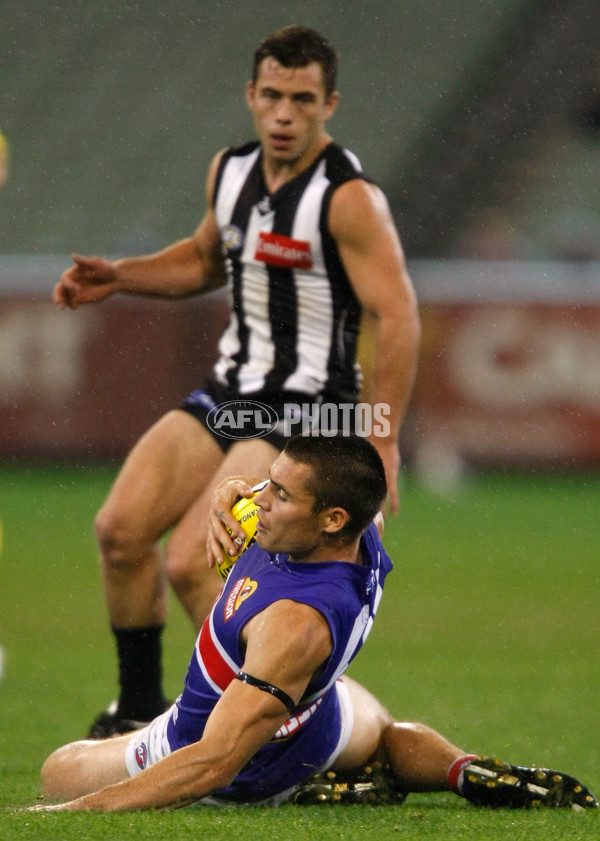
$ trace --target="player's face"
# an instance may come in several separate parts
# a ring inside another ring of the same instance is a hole
[[[305,160],[310,163],[328,139],[324,129],[325,123],[334,112],[338,99],[337,92],[326,97],[321,64],[314,62],[299,68],[286,68],[273,58],[267,57],[259,66],[256,82],[248,82],[247,101],[254,118],[255,128],[268,164],[294,165]]]
[[[320,547],[324,528],[327,522],[327,512],[313,512],[314,496],[305,488],[313,469],[305,464],[294,461],[282,453],[271,466],[269,482],[254,500],[260,506],[256,539],[261,547],[270,552],[287,552],[296,560],[302,560]]]

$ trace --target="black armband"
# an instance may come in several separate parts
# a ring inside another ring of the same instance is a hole
[[[257,678],[243,671],[239,671],[236,675],[236,679],[255,687],[272,695],[282,702],[290,714],[294,712],[296,705],[292,698],[281,689],[267,682]]]

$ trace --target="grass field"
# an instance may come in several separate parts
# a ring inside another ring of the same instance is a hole
[[[436,497],[408,478],[404,483],[402,516],[388,522],[385,542],[396,563],[371,638],[350,672],[374,690],[399,718],[424,720],[467,750],[498,755],[518,763],[549,765],[577,775],[600,794],[600,751],[598,747],[600,603],[599,598],[600,476],[497,475],[477,477],[453,497]],[[5,651],[5,671],[0,687],[0,839],[163,839],[277,839],[296,841],[331,839],[534,839],[599,839],[599,812],[542,811],[526,813],[481,811],[450,794],[411,795],[402,807],[282,807],[277,810],[184,809],[176,812],[113,815],[24,813],[18,809],[37,802],[41,761],[56,746],[83,735],[95,714],[115,696],[115,654],[107,623],[92,531],[92,518],[113,477],[111,468],[0,467],[0,513],[4,526],[4,549],[0,565],[0,643]],[[165,641],[165,685],[170,696],[176,695],[192,648],[193,633],[174,602]]]

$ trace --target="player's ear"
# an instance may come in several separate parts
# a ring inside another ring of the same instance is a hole
[[[323,531],[329,534],[334,535],[343,529],[350,519],[348,512],[343,507],[333,507],[322,512],[323,524]]]
[[[329,96],[325,103],[327,111],[326,114],[325,119],[328,120],[332,117],[336,110],[339,102],[340,95],[338,91],[333,91]]]
[[[252,109],[254,100],[255,92],[255,87],[254,82],[251,80],[246,83],[246,101],[249,108]]]

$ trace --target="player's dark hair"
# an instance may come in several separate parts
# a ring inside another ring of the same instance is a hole
[[[312,475],[306,484],[307,490],[315,497],[314,512],[338,506],[346,510],[350,520],[336,536],[350,542],[359,536],[379,512],[385,500],[387,489],[384,466],[376,449],[364,438],[338,434],[332,437],[301,435],[290,438],[283,452],[294,461],[307,464],[312,468]]]
[[[335,90],[337,71],[337,53],[325,38],[313,29],[297,25],[290,25],[266,37],[257,49],[254,56],[253,81],[257,80],[259,66],[266,57],[273,57],[285,68],[293,68],[304,67],[313,61],[321,64],[326,95],[327,99]]]

